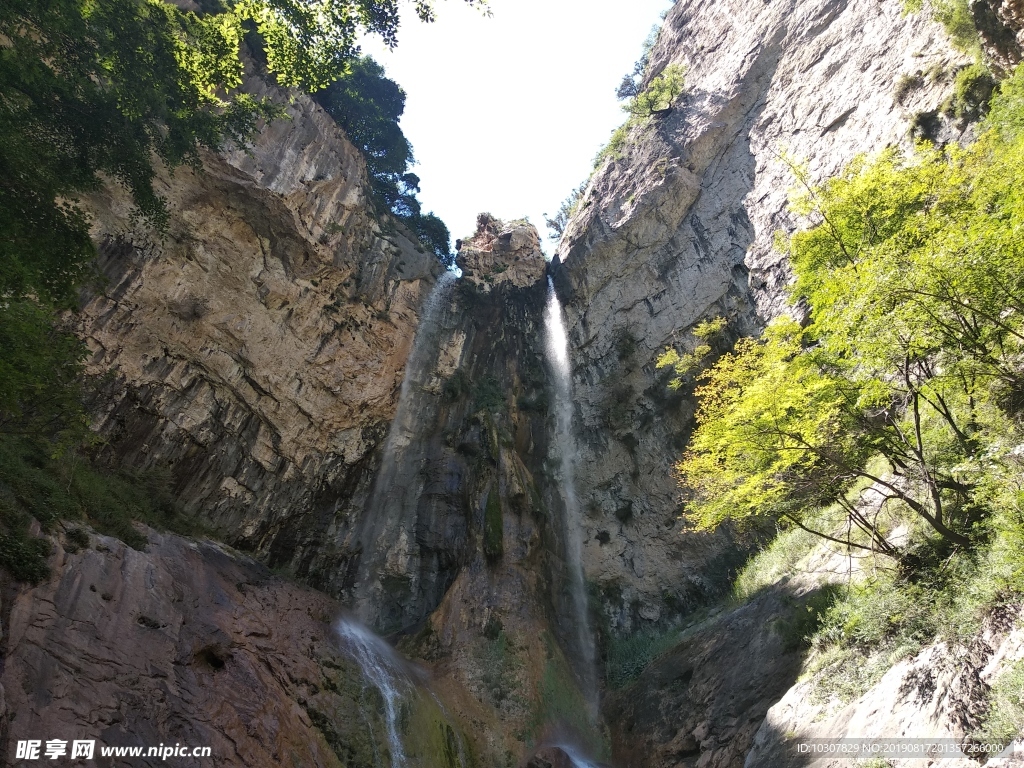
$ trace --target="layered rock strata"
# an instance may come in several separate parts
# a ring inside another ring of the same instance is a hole
[[[283,93],[253,79],[250,89],[288,103],[288,117],[266,126],[251,147],[222,155],[204,154],[201,169],[180,168],[160,175],[155,186],[171,209],[167,233],[154,233],[135,222],[127,195],[113,185],[89,200],[105,284],[87,298],[79,320],[91,353],[87,369],[103,379],[94,403],[95,427],[106,440],[106,457],[115,465],[136,468],[166,467],[173,478],[174,492],[186,510],[229,541],[338,595],[351,580],[351,554],[345,545],[360,517],[384,435],[392,418],[421,305],[442,267],[390,219],[377,219],[370,203],[364,160],[327,115],[305,95]]]

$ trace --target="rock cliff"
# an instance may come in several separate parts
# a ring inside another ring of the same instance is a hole
[[[770,0],[764,3],[680,0],[669,12],[649,58],[648,81],[672,63],[686,68],[686,89],[671,111],[648,117],[630,130],[623,145],[611,148],[596,170],[557,247],[556,284],[567,303],[581,440],[580,482],[590,514],[585,521],[587,574],[606,596],[606,610],[616,630],[626,632],[679,615],[715,589],[730,565],[721,540],[679,534],[679,501],[671,462],[680,455],[692,426],[693,398],[666,390],[667,373],[655,368],[656,357],[668,347],[689,351],[697,343],[687,329],[700,320],[723,316],[731,338],[756,333],[764,321],[787,309],[785,257],[772,247],[776,230],[790,231],[797,225],[787,208],[787,191],[796,184],[790,163],[806,164],[813,181],[822,181],[858,154],[909,142],[914,115],[936,109],[950,90],[954,71],[967,60],[951,48],[943,28],[925,14],[903,15],[899,3]],[[899,87],[909,77],[917,87]]]
[[[370,765],[382,732],[380,701],[367,708],[362,678],[329,631],[342,602],[434,671],[440,705],[416,709],[406,727],[426,722],[421,764],[454,767],[452,723],[465,724],[478,764],[564,764],[575,746],[624,766],[773,765],[781,736],[818,716],[795,681],[801,658],[769,625],[809,595],[781,587],[699,623],[687,615],[721,591],[744,552],[729,536],[680,533],[678,490],[672,468],[692,429],[693,390],[670,391],[655,361],[665,348],[691,349],[695,322],[724,316],[730,341],[789,309],[786,260],[772,246],[774,234],[797,226],[785,205],[796,162],[822,181],[858,154],[909,141],[917,116],[938,110],[965,59],[928,14],[903,15],[898,3],[837,0],[679,0],[670,11],[649,59],[648,80],[672,64],[686,67],[687,89],[671,109],[637,123],[599,165],[548,266],[533,227],[484,215],[458,254],[458,281],[393,220],[372,211],[363,160],[314,101],[252,79],[247,87],[288,104],[289,119],[267,125],[251,147],[203,157],[202,168],[161,173],[157,189],[172,208],[168,231],[152,232],[132,218],[129,198],[112,186],[89,199],[105,282],[84,296],[79,322],[97,381],[92,406],[106,459],[122,467],[168,469],[182,505],[230,547],[151,533],[145,553],[96,535],[83,553],[56,548],[49,582],[5,596],[4,685],[9,739],[36,731],[73,738],[87,731],[113,744],[183,741],[212,745],[224,764]],[[624,689],[604,692],[608,728],[588,717],[578,650],[557,457],[552,455],[552,377],[545,361],[542,324],[549,272],[569,321],[584,567],[601,651],[618,639],[691,621],[676,646]],[[941,656],[946,689],[959,685],[942,648],[908,662],[870,698],[827,717],[843,728]],[[1019,651],[1019,636],[992,631],[975,667]],[[1006,27],[1020,9],[1010,0],[988,5]],[[265,566],[282,570],[326,594],[275,577]],[[954,139],[966,126],[943,128]]]
[[[288,117],[266,126],[251,147],[222,155],[204,154],[202,169],[181,168],[161,175],[156,186],[172,212],[167,234],[152,233],[134,222],[128,197],[113,186],[89,200],[102,257],[103,289],[88,296],[79,321],[90,350],[89,371],[106,377],[95,400],[96,428],[106,441],[108,458],[119,467],[168,467],[181,504],[224,539],[337,595],[351,578],[349,546],[396,403],[421,306],[442,267],[390,219],[376,217],[369,202],[365,163],[332,120],[306,96],[281,92],[252,79],[249,88],[289,103]]]
[[[314,766],[333,768],[376,765],[385,726],[380,699],[331,629],[340,606],[322,594],[280,579],[261,564],[220,546],[145,530],[149,543],[144,553],[108,537],[93,535],[85,549],[58,546],[51,562],[54,572],[49,582],[4,601],[4,667],[0,680],[6,699],[3,739],[13,755],[14,741],[29,739],[95,740],[97,764],[163,765],[166,757],[118,761],[100,757],[99,747],[209,746],[210,758],[173,758],[179,765]],[[447,746],[463,738],[428,695],[408,701],[406,751],[415,766],[458,768],[457,755]]]

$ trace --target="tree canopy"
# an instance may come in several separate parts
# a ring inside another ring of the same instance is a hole
[[[972,478],[988,452],[1005,441],[1008,425],[1021,411],[1024,338],[1024,202],[1018,171],[1024,164],[1024,136],[1020,133],[1024,68],[1000,88],[981,139],[968,148],[920,145],[909,158],[890,148],[873,160],[858,158],[844,172],[819,186],[809,184],[805,170],[793,165],[800,186],[791,203],[813,225],[779,241],[789,252],[796,279],[792,296],[810,306],[812,320],[805,329],[785,318],[772,323],[761,340],[745,340],[702,375],[697,431],[678,469],[693,495],[691,506],[699,527],[713,527],[726,518],[781,517],[799,525],[808,509],[837,502],[855,518],[860,513],[843,495],[858,477],[871,481],[886,498],[900,500],[947,541],[965,544],[978,520]],[[891,549],[871,520],[852,520],[867,532],[872,548]],[[867,471],[868,459],[880,453],[890,464],[885,477]]]
[[[406,94],[398,84],[385,76],[384,68],[368,56],[352,60],[349,72],[315,95],[316,100],[335,120],[365,157],[373,191],[379,205],[405,221],[415,235],[443,261],[451,261],[450,235],[444,223],[431,213],[423,214],[417,196],[420,178],[409,170],[415,163],[412,147],[398,124],[405,109]]]

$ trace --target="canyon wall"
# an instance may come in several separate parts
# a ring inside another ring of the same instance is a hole
[[[169,469],[175,494],[186,510],[220,537],[337,595],[354,580],[353,539],[395,406],[422,304],[442,269],[436,258],[407,236],[394,220],[374,214],[363,159],[333,122],[309,97],[273,89],[254,78],[248,88],[288,104],[288,116],[262,129],[251,147],[218,155],[205,153],[201,169],[183,168],[160,174],[156,186],[171,211],[167,233],[151,232],[135,221],[125,192],[111,185],[89,201],[101,254],[102,288],[88,295],[78,321],[91,353],[87,370],[100,378],[93,408],[107,458],[118,467]]]
[[[624,632],[672,620],[715,590],[735,561],[719,538],[680,533],[678,488],[671,464],[681,455],[693,423],[692,384],[673,392],[666,387],[670,371],[656,369],[656,359],[667,347],[689,352],[698,343],[689,331],[697,321],[718,317],[728,320],[726,340],[757,333],[765,321],[788,309],[785,255],[772,246],[776,231],[790,232],[798,224],[787,209],[787,193],[796,183],[791,164],[804,165],[814,183],[833,175],[858,154],[911,143],[910,127],[917,113],[936,110],[950,91],[956,68],[969,61],[951,47],[943,28],[926,14],[904,15],[900,3],[839,0],[773,1],[758,3],[679,0],[668,13],[649,58],[647,82],[672,64],[686,68],[686,89],[671,110],[638,121],[621,146],[611,148],[601,160],[557,247],[556,284],[566,303],[573,359],[581,450],[579,483],[585,509],[587,575],[606,596],[606,612],[613,630]],[[943,129],[953,137],[966,127],[952,124]]]

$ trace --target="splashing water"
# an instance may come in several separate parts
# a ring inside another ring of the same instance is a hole
[[[573,747],[566,745],[559,745],[559,747],[568,757],[574,768],[597,768],[597,766],[584,757]]]
[[[597,711],[597,691],[594,643],[588,616],[586,591],[582,561],[582,521],[575,487],[574,470],[576,447],[572,427],[573,411],[571,372],[568,354],[568,341],[561,305],[549,275],[548,282],[548,297],[545,315],[545,340],[546,354],[555,376],[555,434],[552,448],[560,468],[561,481],[560,486],[565,508],[564,529],[563,533],[570,578],[571,599],[577,636],[578,651],[582,662],[582,689],[590,709],[591,719],[595,718]],[[581,768],[590,764],[580,763]]]
[[[359,665],[366,680],[379,691],[384,701],[384,711],[391,768],[401,768],[406,765],[406,758],[398,729],[399,706],[402,698],[411,688],[412,684],[402,667],[402,662],[386,642],[358,623],[347,619],[340,619],[335,627],[347,650]]]

